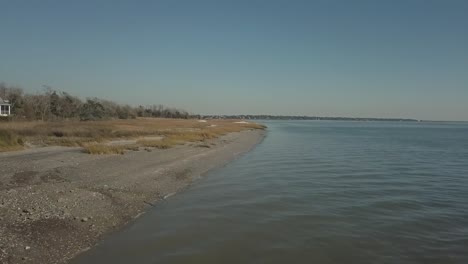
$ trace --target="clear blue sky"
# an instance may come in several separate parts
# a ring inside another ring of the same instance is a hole
[[[163,1],[48,1],[0,0],[0,81],[21,86],[28,91],[39,90],[43,84],[83,97],[95,96],[135,105],[158,103],[180,107],[196,113],[243,114],[288,114],[330,116],[401,117],[444,120],[468,120],[468,1],[460,0],[348,1],[271,1],[240,0],[186,1],[171,0]]]

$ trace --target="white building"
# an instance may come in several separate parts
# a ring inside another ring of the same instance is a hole
[[[3,100],[1,97],[0,99],[0,116],[10,116],[11,114],[11,106],[8,100]]]

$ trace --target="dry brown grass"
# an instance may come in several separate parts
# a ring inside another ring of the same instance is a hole
[[[19,137],[15,134],[10,131],[6,130],[0,130],[0,152],[5,151],[12,151],[22,149],[24,143],[21,137]]]
[[[89,154],[99,154],[97,155],[106,154],[124,154],[125,150],[127,149],[126,146],[112,146],[96,143],[92,143],[84,146],[83,147],[84,151]]]
[[[164,140],[141,140],[137,141],[137,144],[144,147],[148,147],[162,149],[167,149],[179,144],[179,142],[166,139],[162,139]]]
[[[215,138],[233,132],[237,132],[248,129],[264,129],[265,127],[261,125],[253,123],[235,123],[236,120],[207,120],[207,122],[200,122],[194,119],[185,120],[179,119],[140,118],[129,120],[91,121],[84,122],[76,121],[50,122],[12,122],[0,123],[0,130],[7,131],[16,137],[34,144],[45,145],[80,146],[84,148],[86,152],[94,154],[122,153],[127,149],[136,146],[113,146],[105,143],[112,140],[127,139],[137,139],[137,145],[139,146],[159,148],[163,149],[188,142],[195,142]],[[163,140],[150,140],[144,138],[151,136],[162,136]],[[7,147],[0,145],[0,151],[7,151]]]

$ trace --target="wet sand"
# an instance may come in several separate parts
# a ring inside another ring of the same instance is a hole
[[[97,243],[104,235],[117,230],[158,202],[182,190],[209,170],[223,165],[248,151],[263,139],[265,130],[251,130],[231,134],[204,142],[185,145],[166,150],[146,149],[131,151],[123,155],[85,155],[80,148],[48,147],[10,153],[0,153],[0,263],[65,263],[82,251],[88,249]]]

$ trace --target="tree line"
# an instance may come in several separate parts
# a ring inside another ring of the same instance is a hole
[[[12,118],[16,120],[40,120],[44,121],[65,120],[80,120],[84,121],[91,120],[120,119],[129,119],[139,117],[183,118],[186,119],[190,117],[188,112],[180,109],[168,107],[161,105],[140,106],[136,107],[128,105],[119,104],[112,101],[98,98],[87,98],[83,100],[66,92],[56,90],[48,86],[43,86],[43,89],[35,94],[25,93],[21,87],[14,86],[10,86],[4,83],[0,83],[0,99],[8,100],[11,105],[11,110]]]

